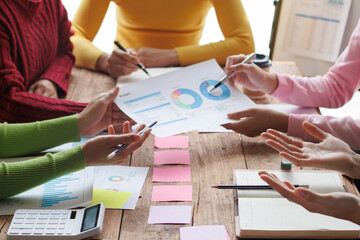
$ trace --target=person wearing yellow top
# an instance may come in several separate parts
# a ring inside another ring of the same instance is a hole
[[[228,56],[240,53],[247,54],[255,51],[254,42],[250,25],[244,9],[240,0],[135,0],[127,1],[123,0],[83,0],[72,22],[72,28],[76,34],[70,38],[74,45],[74,53],[76,57],[75,65],[106,72],[115,77],[128,74],[138,69],[135,64],[141,63],[146,67],[185,66],[213,58],[217,60],[219,64],[225,64]],[[116,4],[116,16],[117,26],[116,39],[126,48],[134,49],[130,55],[118,50],[114,50],[110,55],[95,47],[92,42],[99,29],[111,1]],[[201,37],[207,15],[212,6],[215,10],[219,25],[226,40],[199,46],[199,41]]]

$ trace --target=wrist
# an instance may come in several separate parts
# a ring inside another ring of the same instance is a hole
[[[172,50],[167,50],[167,55],[166,59],[167,57],[168,66],[179,66],[180,64],[179,58],[176,50],[174,49],[170,49]]]
[[[282,132],[287,133],[288,127],[289,118],[289,114],[280,112],[278,113],[279,115],[276,122],[277,125],[275,129]]]
[[[351,155],[352,159],[353,165],[352,169],[353,175],[352,177],[356,179],[360,179],[360,155],[354,152],[352,152],[352,157]]]
[[[95,70],[98,71],[106,73],[110,74],[109,73],[109,69],[108,71],[109,67],[108,60],[110,56],[109,54],[105,53],[103,53],[97,60],[97,62],[96,60]]]
[[[81,137],[85,136],[84,131],[85,130],[84,127],[84,120],[81,113],[79,113],[78,116],[78,133],[79,137]]]
[[[264,91],[265,92],[268,94],[272,94],[276,89],[278,86],[279,82],[276,74],[274,73],[269,72],[268,74],[267,72],[267,75],[266,80],[267,84]]]

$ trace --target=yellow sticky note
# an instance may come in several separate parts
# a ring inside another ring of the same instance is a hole
[[[130,192],[121,192],[110,190],[100,189],[94,188],[93,191],[93,198],[92,203],[89,204],[92,205],[102,202],[106,208],[116,208],[120,209],[125,203],[128,200],[132,193]]]

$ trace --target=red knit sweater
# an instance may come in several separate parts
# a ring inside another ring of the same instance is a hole
[[[69,77],[74,60],[72,53],[72,45],[69,39],[71,34],[70,29],[71,24],[67,18],[67,13],[60,0],[0,0],[0,121],[15,122],[26,122],[53,118],[80,112],[87,104],[45,97],[37,94],[28,93],[28,89],[32,84],[41,79],[47,79],[53,82],[57,87],[59,97],[65,97],[67,90]]]

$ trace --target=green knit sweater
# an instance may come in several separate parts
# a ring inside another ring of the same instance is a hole
[[[69,150],[54,154],[49,153],[43,156],[28,160],[19,162],[2,162],[1,158],[9,158],[30,155],[37,153],[41,151],[67,142],[76,141],[80,141],[78,134],[78,115],[74,115],[50,120],[31,123],[17,124],[0,124],[0,199],[6,198],[20,193],[65,174],[85,168],[85,158],[81,146],[76,147]]]

